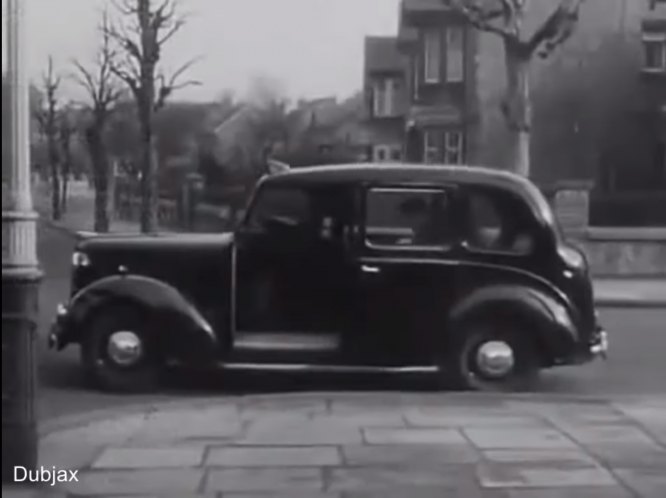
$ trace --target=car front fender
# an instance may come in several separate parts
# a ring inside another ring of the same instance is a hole
[[[189,361],[210,358],[212,352],[217,351],[218,341],[213,328],[200,312],[174,287],[160,280],[140,275],[114,275],[96,281],[76,293],[65,308],[59,312],[57,319],[60,323],[60,333],[57,341],[60,348],[69,343],[82,341],[96,314],[108,306],[123,304],[134,305],[148,316],[153,332],[159,336],[159,343],[162,350],[169,358]]]
[[[556,297],[546,292],[532,287],[517,285],[498,285],[476,289],[460,300],[452,309],[449,316],[451,330],[455,330],[458,323],[479,317],[515,316],[528,320],[534,327],[540,343],[548,348],[547,356],[555,359],[569,356],[574,351],[578,344],[580,336],[573,317],[567,306]]]

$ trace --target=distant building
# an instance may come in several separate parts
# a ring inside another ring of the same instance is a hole
[[[547,60],[536,59],[533,64],[532,85],[534,120],[532,139],[532,176],[538,182],[546,184],[561,179],[593,179],[598,185],[621,184],[629,188],[666,188],[666,181],[656,173],[663,170],[664,45],[664,0],[589,0],[583,4],[577,32]],[[510,167],[508,130],[499,107],[506,86],[503,47],[496,35],[478,31],[467,25],[441,0],[401,0],[397,37],[368,37],[365,41],[364,75],[366,99],[366,126],[373,158],[380,161],[400,158],[413,162],[433,162],[479,164],[503,168]],[[554,9],[552,0],[532,0],[524,26],[527,33],[532,32]]]
[[[407,73],[406,60],[398,51],[398,39],[394,37],[367,37],[365,41],[364,95],[366,105],[365,120],[368,137],[370,143],[366,155],[375,162],[401,161],[405,155],[404,138],[405,119],[407,108],[406,77]]]
[[[310,100],[300,100],[295,108],[287,115],[288,129],[288,142],[281,154],[287,162],[293,161],[297,166],[309,163],[314,164],[324,164],[330,162],[343,162],[361,160],[367,145],[364,136],[364,130],[361,124],[363,108],[362,96],[360,94],[341,101],[334,97],[329,97]]]

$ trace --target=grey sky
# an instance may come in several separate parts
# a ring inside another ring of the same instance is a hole
[[[182,10],[191,13],[191,18],[180,34],[170,42],[165,51],[166,67],[175,67],[195,56],[204,57],[189,73],[190,77],[202,82],[202,86],[184,89],[178,97],[199,100],[213,98],[228,88],[242,95],[252,77],[259,75],[280,79],[290,97],[302,96],[312,98],[334,94],[344,96],[360,89],[362,78],[363,39],[365,35],[393,35],[397,30],[399,0],[180,0]],[[37,79],[45,67],[48,55],[52,53],[57,68],[70,71],[69,61],[73,56],[85,62],[92,58],[98,38],[96,28],[101,10],[110,0],[20,0],[27,4],[29,46],[27,50],[30,76]],[[3,70],[5,65],[6,31],[3,26]],[[5,18],[6,0],[3,0],[3,23]],[[68,93],[75,91],[70,83]]]

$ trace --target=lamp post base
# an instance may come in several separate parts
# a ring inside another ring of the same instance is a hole
[[[30,469],[36,469],[38,461],[38,447],[37,418],[35,412],[36,378],[36,343],[38,311],[39,287],[42,275],[38,268],[21,268],[3,267],[2,272],[2,469],[2,483],[10,483],[14,482],[14,468],[20,466]]]

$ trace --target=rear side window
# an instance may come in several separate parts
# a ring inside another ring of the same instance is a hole
[[[470,191],[466,199],[465,242],[470,250],[516,254],[526,254],[532,251],[534,245],[533,230],[529,208],[517,199],[501,192],[495,192],[487,190]]]
[[[443,247],[452,243],[454,227],[451,218],[451,203],[446,191],[439,189],[404,189],[375,188],[370,190],[367,194],[365,228],[367,245],[404,248]]]

